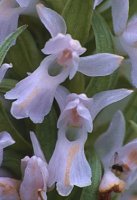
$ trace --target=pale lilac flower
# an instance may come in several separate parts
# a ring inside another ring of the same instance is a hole
[[[93,96],[93,98],[89,98],[84,94],[76,95],[78,94],[69,94],[62,87],[58,87],[55,97],[59,105],[61,110],[61,114],[58,120],[58,124],[57,125],[59,130],[58,133],[58,138],[54,152],[51,158],[48,167],[50,180],[49,178],[48,185],[50,187],[56,183],[57,183],[57,190],[59,194],[63,196],[67,196],[71,191],[75,185],[81,187],[87,186],[91,184],[91,170],[84,153],[84,145],[86,141],[87,137],[87,132],[92,132],[93,126],[93,121],[98,113],[105,107],[112,103],[120,100],[127,96],[132,92],[124,89],[102,92]]]
[[[78,57],[82,54],[87,50],[81,46],[79,42],[79,41],[72,39],[71,35],[67,34],[66,35],[67,28],[64,20],[59,14],[52,10],[43,6],[42,4],[37,4],[37,11],[40,18],[42,22],[47,29],[50,33],[52,37],[45,45],[45,46],[42,51],[46,54],[48,55],[52,54],[52,55],[56,56],[56,61],[57,63],[69,68],[69,78],[72,79],[77,71],[81,71],[80,72],[89,76],[103,76],[111,74],[115,70],[117,69],[121,62],[123,58],[119,56],[111,54],[103,53],[90,56],[82,57]]]
[[[104,173],[99,189],[100,193],[108,193],[113,191],[116,192],[122,192],[130,186],[137,178],[137,141],[136,139],[123,146],[123,142],[125,133],[125,123],[124,118],[121,112],[120,111],[115,114],[109,127],[107,131],[98,138],[95,144],[95,148],[97,152],[100,157],[104,167]]]
[[[0,3],[0,42],[1,44],[8,35],[16,30],[18,25],[18,21],[19,15],[23,13],[26,9],[26,8],[30,6],[31,1],[35,1],[36,3],[36,0],[1,0]]]
[[[21,200],[36,200],[40,199],[47,200],[47,194],[46,196],[47,188],[48,175],[47,164],[44,155],[41,149],[38,141],[34,133],[32,132],[31,131],[30,135],[33,146],[34,152],[34,157],[33,155],[30,159],[27,155],[24,159],[21,160],[21,165],[23,176],[23,180],[21,183],[20,188],[20,192],[19,190]]]

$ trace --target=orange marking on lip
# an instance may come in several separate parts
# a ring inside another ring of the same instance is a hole
[[[66,61],[72,58],[72,53],[69,49],[65,49],[60,57],[59,59],[58,57],[58,63],[62,65],[65,64]]]
[[[65,176],[65,180],[64,181],[65,185],[70,185],[70,174],[72,163],[76,154],[79,150],[79,145],[77,144],[75,145],[73,145],[70,149],[68,153],[68,154],[67,158],[68,156],[66,167]]]

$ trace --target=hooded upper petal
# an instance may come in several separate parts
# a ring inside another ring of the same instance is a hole
[[[92,99],[88,99],[84,94],[79,95],[75,94],[69,94],[66,100],[66,104],[64,109],[61,114],[58,120],[58,125],[57,123],[58,128],[69,126],[79,127],[82,128],[86,128],[84,129],[88,132],[91,132],[92,130],[92,120],[91,115],[88,108],[86,107]]]
[[[123,57],[112,54],[105,53],[102,53],[94,55],[90,56],[82,57],[80,59],[78,70],[79,71],[84,74],[88,76],[103,76],[108,75],[112,73],[118,68],[121,63],[123,59]]]
[[[47,182],[48,177],[48,173],[47,169],[45,165],[45,163],[41,158],[34,156],[32,157],[27,159],[27,164],[25,168],[23,180],[20,187],[20,194],[21,200],[38,200],[41,196],[41,192],[42,192],[46,193],[47,189],[47,185],[44,183]],[[25,157],[24,159],[26,159]],[[45,198],[44,200],[46,200]],[[23,163],[23,160],[22,161]]]
[[[47,8],[42,4],[38,3],[36,7],[37,7],[37,11],[40,18],[40,19],[44,25],[50,33],[52,37],[54,37],[59,33],[67,34],[66,33],[66,24],[63,18],[56,12],[51,9]]]
[[[69,130],[60,129],[58,133],[58,138],[54,152],[49,163],[48,169],[49,171],[49,176],[50,178],[48,182],[49,187],[50,187],[55,183],[57,182],[57,190],[60,195],[65,196],[69,195],[75,185],[82,187],[87,186],[91,184],[91,170],[89,165],[85,157],[84,150],[84,145],[87,138],[87,134],[81,129],[73,128],[75,129],[71,129],[70,133],[69,132]],[[77,135],[75,139],[72,142],[69,138],[69,134],[72,133],[73,133]]]
[[[129,4],[129,0],[111,0],[112,6],[112,11],[113,25],[115,34],[118,35],[123,34],[121,33],[125,30],[127,23],[128,18]]]
[[[8,99],[18,99],[12,103],[11,112],[14,117],[18,119],[24,118],[29,116],[34,123],[39,123],[43,121],[44,117],[44,116],[48,114],[51,108],[53,101],[56,89],[60,83],[64,81],[68,75],[68,70],[70,69],[64,69],[58,74],[54,76],[55,75],[50,75],[50,68],[56,68],[55,61],[55,57],[53,56],[49,56],[44,59],[41,63],[39,67],[30,75],[26,78],[19,82],[13,89],[6,93],[5,98]]]
[[[45,46],[42,51],[46,54],[51,54],[56,55],[57,59],[57,63],[58,63],[63,66],[68,67],[70,67],[70,79],[72,79],[77,71],[78,70],[79,62],[79,56],[85,52],[86,50],[86,49],[82,47],[78,40],[76,40],[72,39],[71,35],[67,34],[66,35],[59,33],[58,35],[48,41],[45,45]]]

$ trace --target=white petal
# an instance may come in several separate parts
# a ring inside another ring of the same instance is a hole
[[[126,42],[128,45],[135,47],[137,47],[137,28],[136,30],[137,24],[137,16],[134,16],[128,23],[128,24],[122,35],[122,37]]]
[[[19,194],[18,192],[20,184],[20,181],[13,179],[10,178],[0,177],[0,199],[3,200],[20,200]]]
[[[31,1],[35,1],[33,0],[16,0],[21,7],[27,7]]]
[[[59,85],[56,90],[55,97],[56,100],[58,104],[61,111],[64,109],[66,101],[65,101],[68,94],[69,94],[69,90],[68,92],[67,88],[64,87]]]
[[[91,170],[89,165],[87,161],[86,160],[84,153],[84,145],[87,137],[87,133],[81,131],[83,131],[84,130],[79,130],[80,137],[74,141],[69,141],[66,136],[64,130],[59,130],[58,137],[58,138],[54,152],[48,166],[49,172],[49,176],[50,178],[48,183],[50,187],[56,182],[57,182],[57,189],[59,194],[63,196],[68,196],[71,191],[74,185],[76,185],[80,187],[83,187],[91,184]]]
[[[25,171],[23,180],[21,184],[20,190],[20,194],[21,200],[38,200],[39,195],[41,192],[41,190],[46,192],[47,188],[47,186],[45,186],[45,180],[47,183],[48,174],[45,163],[41,159],[36,157],[37,156],[34,156],[29,159],[26,169],[25,170]]]
[[[132,83],[136,88],[137,86],[137,77],[136,79],[137,75],[137,69],[136,65],[137,61],[137,48],[129,46],[123,39],[123,38],[120,39],[122,46],[123,44],[123,47],[127,53],[130,59],[131,65],[131,77]]]
[[[91,106],[91,110],[90,110],[91,112],[92,118],[93,120],[96,116],[102,109],[111,104],[121,100],[129,95],[133,92],[132,90],[122,89],[114,89],[116,90],[112,90],[101,92],[93,96],[93,102]]]
[[[82,57],[81,56],[78,71],[79,71],[84,74],[88,76],[103,76],[111,74],[119,67],[123,59],[123,57],[112,54],[105,53],[101,53],[92,56]]]
[[[4,0],[0,2],[0,28],[1,26],[0,31],[0,43],[2,43],[7,36],[11,33],[17,29],[19,15],[21,14],[22,10],[19,6],[19,8],[16,8],[16,4],[15,1],[11,0],[12,1]]]
[[[19,119],[27,117],[30,117],[33,122],[35,123],[39,123],[43,121],[44,117],[44,116],[48,114],[51,108],[53,101],[56,89],[60,83],[61,83],[67,78],[69,69],[65,68],[62,72],[55,76],[53,76],[49,75],[49,68],[53,66],[53,67],[56,67],[56,65],[54,66],[55,62],[55,57],[49,56],[44,59],[41,63],[39,67],[29,76],[21,81],[10,91],[6,93],[5,98],[8,99],[18,99],[12,104],[11,111],[12,115],[16,118]]]
[[[15,143],[15,142],[12,138],[8,132],[3,131],[3,132],[0,133],[0,165],[1,165],[3,158],[3,149]]]
[[[53,38],[52,38],[48,41],[46,42],[45,46],[42,50],[43,53],[48,54],[59,54],[57,53],[61,52],[66,49],[70,49],[70,45],[71,47],[70,43],[72,39],[73,40],[71,36],[72,35],[67,34],[65,35],[60,33],[58,34]]]
[[[55,37],[58,33],[62,33],[65,34],[66,32],[66,25],[64,20],[61,15],[60,15],[56,12],[50,9],[45,7],[44,5],[39,3],[36,7],[37,7],[37,11],[40,18],[40,19],[44,25],[50,33],[52,37]]]
[[[112,15],[113,21],[114,31],[116,35],[120,35],[125,29],[127,24],[128,17],[129,5],[129,0],[111,0],[112,4]]]
[[[116,112],[113,118],[107,131],[104,133],[100,135],[95,144],[95,148],[102,161],[105,168],[111,167],[110,166],[110,162],[115,153],[118,149],[122,146],[125,134],[125,121],[123,115],[119,110],[118,112]]]
[[[97,6],[104,0],[95,0],[94,2],[93,9],[97,8],[95,7]]]
[[[39,157],[44,161],[46,162],[45,157],[43,153],[37,138],[36,139],[35,133],[31,131],[30,133],[30,137],[32,142],[34,153],[35,156]]]
[[[83,125],[87,131],[88,132],[92,132],[93,126],[91,115],[88,109],[82,104],[82,103],[78,105],[77,110],[77,111],[79,115],[82,119],[83,121]]]
[[[12,64],[5,64],[7,63],[3,64],[0,68],[0,83],[4,77],[6,73],[9,68],[12,68]]]

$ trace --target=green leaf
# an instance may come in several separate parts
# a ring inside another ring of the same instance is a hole
[[[4,156],[3,160],[2,167],[7,168],[15,177],[20,179],[21,177],[21,173],[20,164],[21,160],[23,157],[19,154],[16,152],[11,150],[11,148],[6,148],[6,151],[4,148]]]
[[[84,91],[85,85],[85,79],[84,75],[78,72],[77,72],[73,79],[70,81],[68,78],[67,80],[65,84],[64,84],[68,89],[72,94],[73,92],[76,93],[82,93]]]
[[[49,7],[54,10],[61,14],[62,11],[67,1],[68,0],[44,0],[46,4],[48,4]]]
[[[80,41],[82,45],[86,43],[89,35],[91,21],[92,13],[92,0],[86,0],[82,1],[78,0],[68,0],[63,10],[62,14],[64,18],[67,25],[68,34],[69,32],[72,36],[74,38]]]
[[[94,150],[93,149],[90,153],[90,155],[88,152],[89,163],[91,167],[92,171],[92,184],[90,186],[83,188],[82,193],[80,199],[81,200],[98,200],[98,191],[101,178],[102,173],[100,160],[99,160],[97,155],[96,154]]]
[[[0,91],[1,93],[5,93],[10,90],[14,87],[15,87],[15,86],[17,83],[17,81],[12,79],[3,79],[1,83],[0,81]]]
[[[14,32],[9,35],[0,46],[0,65],[2,64],[5,57],[8,51],[13,44],[14,42],[17,38],[27,27],[27,25],[24,25],[20,27]]]
[[[56,113],[54,109],[52,109],[50,113],[48,115],[43,122],[44,123],[38,124],[36,126],[36,132],[35,130],[38,139],[41,145],[41,147],[44,153],[47,160],[48,162],[51,157],[53,152],[53,150],[54,150],[57,138],[57,118]]]
[[[21,79],[25,77],[27,72],[33,72],[39,65],[43,57],[42,56],[41,52],[37,47],[36,42],[33,38],[31,32],[30,34],[29,30],[26,30],[18,39],[15,46],[12,47],[8,53],[6,57],[6,61],[9,62],[11,62],[13,64],[13,68],[10,70],[10,74],[12,78],[17,79]]]
[[[114,53],[112,37],[112,35],[107,24],[102,16],[96,12],[94,12],[92,19],[92,27],[95,35],[96,47],[96,53],[106,53],[106,52],[110,53]],[[111,89],[115,86],[117,79],[117,72],[114,72],[112,75],[103,77],[99,77],[91,78],[91,79],[85,91],[85,93],[89,96],[91,96],[98,92],[105,90]]]
[[[13,125],[6,112],[1,102],[0,105],[0,132],[2,131],[6,131],[10,133],[11,137],[12,136],[16,143],[13,145],[12,146],[15,151],[17,150],[18,152],[22,152],[24,154],[30,152],[31,152],[31,148],[29,144],[21,135],[16,129]]]

